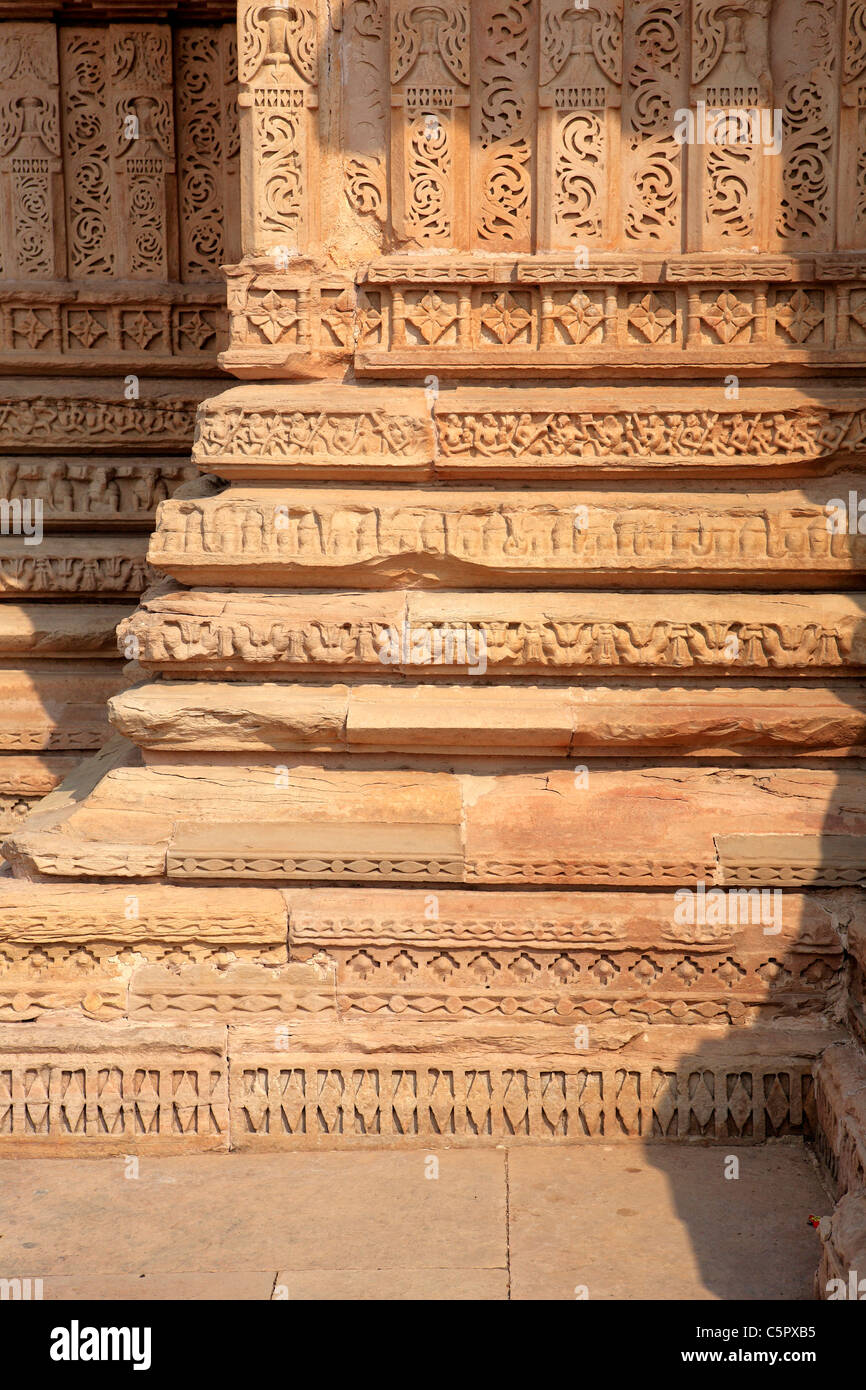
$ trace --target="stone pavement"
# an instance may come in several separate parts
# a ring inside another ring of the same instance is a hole
[[[33,1159],[0,1161],[0,1278],[42,1278],[45,1299],[385,1299],[574,1299],[582,1285],[591,1299],[809,1299],[821,1246],[807,1218],[832,1209],[810,1152],[798,1143],[716,1147],[618,1144],[553,1149],[531,1146],[481,1151],[305,1153],[148,1158],[132,1159]],[[740,1162],[737,1180],[724,1177],[733,1156]]]

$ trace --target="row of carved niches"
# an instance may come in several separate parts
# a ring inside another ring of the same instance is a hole
[[[359,265],[354,278],[300,258],[283,266],[277,253],[227,268],[230,346],[220,363],[238,377],[310,377],[340,374],[350,363],[359,375],[450,373],[492,375],[519,367],[544,376],[660,371],[670,374],[717,374],[725,368],[752,374],[770,368],[782,374],[861,367],[866,363],[866,255],[854,253],[787,256],[702,254],[658,256],[589,255],[580,266],[563,257],[393,255]]]
[[[336,6],[331,0],[240,0],[240,95],[250,193],[245,200],[245,250],[262,255],[278,244],[304,252],[324,244],[339,263],[383,250],[441,249],[495,251],[679,250],[784,251],[857,247],[866,237],[866,0],[512,0],[364,0]],[[341,90],[339,162],[321,132],[332,132]]]
[[[179,309],[188,302],[183,285],[218,286],[220,264],[238,255],[239,201],[235,26],[226,24],[175,27],[154,21],[79,26],[44,22],[0,22],[0,278],[12,284],[51,287],[64,280],[80,287],[77,300],[59,292],[32,306],[24,341],[4,342],[3,347],[34,352],[51,338],[50,352],[88,355],[97,341],[103,350],[128,351],[130,334],[142,353],[161,337],[161,352],[183,354],[196,345]],[[123,307],[139,314],[138,328],[110,315],[110,305],[84,292],[105,284],[124,287]],[[143,293],[162,287],[163,322]],[[213,326],[199,349],[215,350]]]

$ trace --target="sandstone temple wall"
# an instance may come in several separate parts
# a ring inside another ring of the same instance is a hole
[[[441,1144],[816,1140],[841,1197],[825,1242],[825,1272],[855,1258],[865,1191],[863,1022],[866,675],[866,0],[239,0],[237,175],[226,73],[231,35],[217,6],[158,6],[145,24],[131,0],[81,28],[75,6],[34,8],[32,39],[0,48],[12,95],[0,112],[6,448],[51,487],[55,521],[36,565],[21,545],[0,572],[12,597],[0,613],[12,694],[28,712],[37,680],[103,704],[111,618],[131,683],[108,703],[116,738],[6,835],[0,911],[0,1147],[52,1153]],[[219,363],[238,383],[214,389],[223,261],[229,334]],[[157,581],[142,591],[154,470],[166,483],[146,557]],[[117,398],[126,370],[143,381],[137,402]],[[204,51],[219,77],[200,93]],[[239,207],[240,246],[226,230]]]
[[[148,583],[147,540],[159,501],[194,475],[189,460],[197,404],[218,388],[217,354],[226,341],[225,290],[219,267],[240,253],[235,14],[233,4],[108,5],[16,3],[0,7],[0,494],[12,507],[0,519],[0,823],[6,832],[108,735],[106,701],[124,684],[114,631]],[[36,543],[37,506],[44,537]]]

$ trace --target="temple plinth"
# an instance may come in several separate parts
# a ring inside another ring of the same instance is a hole
[[[16,993],[0,1007],[0,1066],[13,1078],[0,1146],[105,1151],[547,1141],[815,1138],[831,1160],[840,1125],[851,1134],[839,1195],[862,1185],[866,1131],[841,1098],[866,1088],[862,992],[866,718],[862,472],[866,443],[866,216],[843,171],[866,166],[856,84],[866,63],[854,24],[799,40],[806,0],[751,7],[746,27],[702,0],[668,2],[670,52],[660,50],[650,4],[525,0],[506,8],[457,0],[267,5],[240,0],[239,21],[243,258],[226,270],[231,337],[222,365],[241,381],[200,406],[193,457],[199,475],[161,503],[147,558],[158,579],[117,633],[131,685],[109,704],[116,737],[6,839],[0,931]],[[782,144],[716,143],[674,137],[676,111],[780,111]]]

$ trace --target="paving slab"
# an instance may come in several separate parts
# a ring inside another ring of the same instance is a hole
[[[79,1276],[91,1270],[118,1275],[204,1271],[213,1273],[332,1269],[454,1268],[506,1268],[505,1154],[493,1151],[437,1154],[438,1178],[425,1176],[432,1169],[425,1154],[384,1151],[368,1154],[207,1155],[140,1159],[136,1167],[128,1158],[0,1160],[0,1258],[12,1277]]]
[[[227,1155],[124,1159],[13,1159],[0,1161],[0,1279],[42,1279],[45,1300],[492,1301],[506,1299],[630,1300],[809,1299],[820,1254],[818,1238],[807,1219],[833,1208],[808,1149],[798,1142],[747,1146],[642,1145],[627,1142],[553,1149],[545,1146],[475,1151]]]
[[[229,1301],[263,1301],[271,1298],[276,1276],[270,1271],[233,1273],[219,1272],[117,1274],[84,1273],[68,1276],[50,1276],[43,1281],[43,1301],[144,1301],[148,1302]]]
[[[466,1269],[453,1267],[439,1269],[349,1270],[345,1269],[289,1271],[278,1274],[273,1296],[274,1300],[305,1301],[500,1301],[508,1299],[508,1278],[506,1269]]]
[[[812,1282],[820,1255],[820,1242],[807,1217],[831,1212],[833,1203],[821,1185],[816,1167],[802,1143],[747,1146],[634,1145],[626,1144],[564,1148],[553,1154],[542,1148],[519,1148],[509,1153],[509,1190],[511,1297],[516,1299],[663,1300],[796,1300],[812,1298]],[[725,1177],[736,1170],[730,1159],[737,1160],[739,1177]]]

